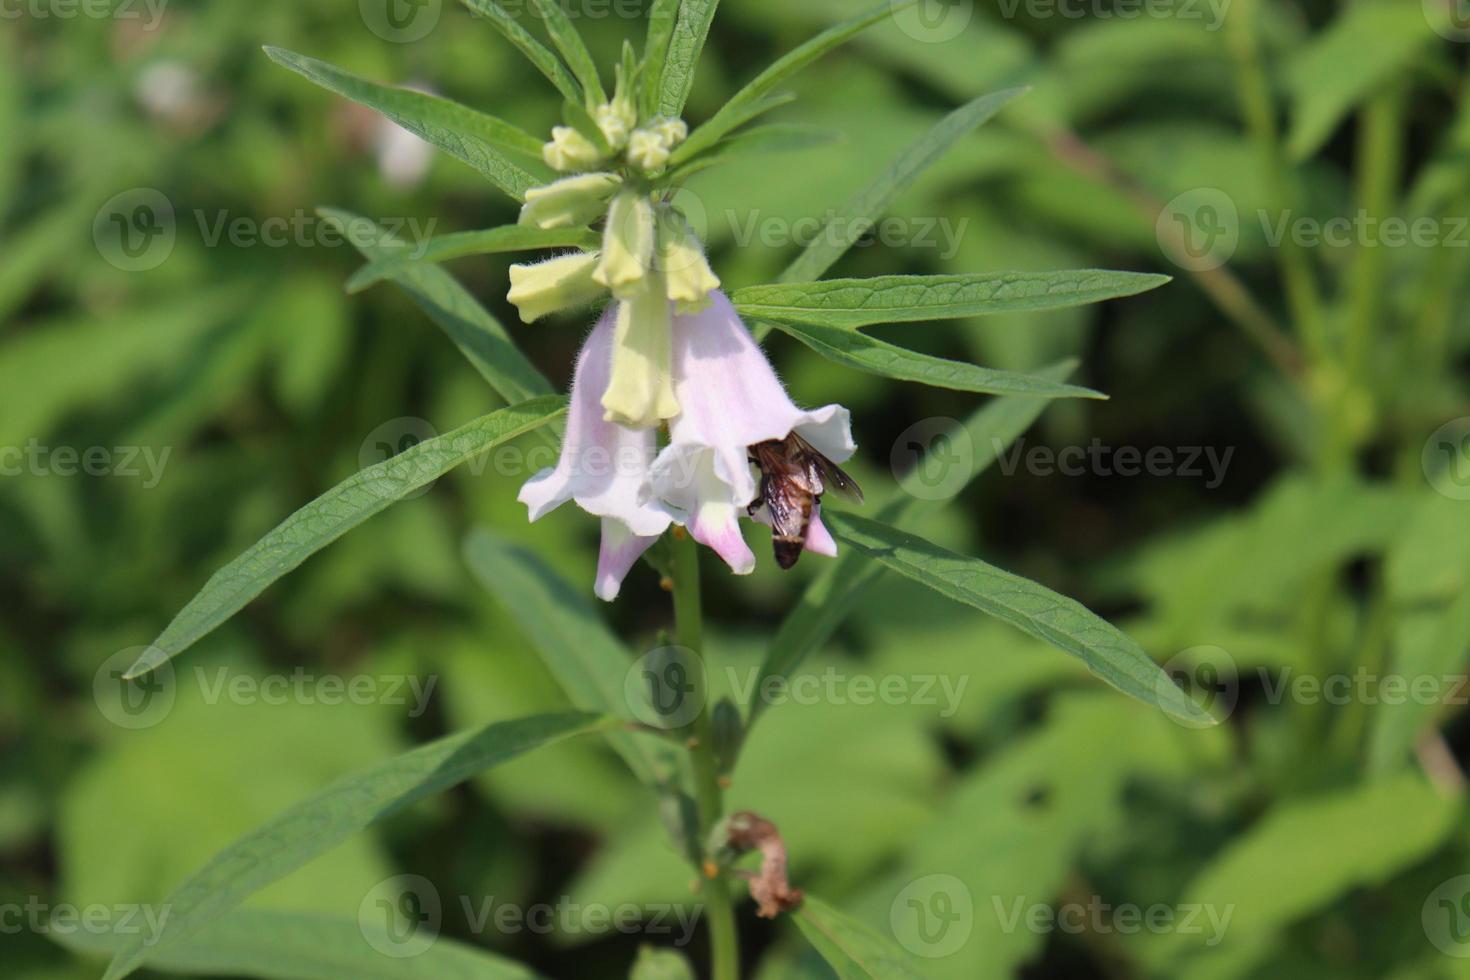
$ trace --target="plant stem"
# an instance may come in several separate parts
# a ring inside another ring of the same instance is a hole
[[[676,630],[680,644],[703,658],[703,622],[697,545],[686,533],[674,536],[673,591]],[[702,877],[711,946],[711,975],[714,980],[739,980],[739,950],[737,930],[727,876],[721,871],[712,877],[705,877],[704,869],[699,869]],[[707,700],[693,724],[694,736],[690,748],[702,842],[723,815],[723,803],[714,751],[711,721],[712,707]]]

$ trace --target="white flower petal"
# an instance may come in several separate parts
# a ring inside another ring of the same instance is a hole
[[[633,534],[624,523],[616,519],[604,517],[602,521],[602,532],[594,591],[597,596],[605,601],[613,601],[619,594],[623,580],[639,557],[658,540],[658,535],[640,536]]]

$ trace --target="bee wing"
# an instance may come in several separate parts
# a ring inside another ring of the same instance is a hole
[[[823,490],[836,490],[849,496],[859,503],[863,503],[863,493],[856,480],[793,431],[790,437],[803,449],[817,474],[821,479]]]
[[[800,492],[788,480],[774,479],[769,481],[763,498],[768,510],[773,532],[778,537],[801,537],[809,519],[811,495]]]

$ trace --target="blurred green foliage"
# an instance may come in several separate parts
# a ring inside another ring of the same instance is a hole
[[[1068,657],[888,575],[802,672],[942,677],[964,688],[956,704],[780,704],[767,711],[734,772],[729,802],[775,819],[792,851],[794,881],[885,931],[897,896],[928,875],[953,875],[974,900],[972,929],[960,950],[919,963],[925,977],[1448,978],[1467,974],[1454,889],[1469,852],[1460,769],[1470,745],[1457,706],[1293,696],[1283,677],[1463,677],[1470,638],[1470,536],[1457,441],[1445,457],[1430,435],[1466,415],[1466,244],[1323,247],[1272,244],[1270,216],[1322,220],[1359,212],[1463,223],[1470,194],[1464,46],[1430,29],[1429,3],[1200,3],[1128,18],[1129,4],[1000,3],[939,44],[885,25],[798,77],[780,119],[835,131],[838,142],[704,172],[691,182],[717,268],[730,288],[770,281],[795,251],[773,233],[841,204],[955,104],[1019,83],[1034,91],[953,151],[891,209],[933,223],[939,246],[874,244],[849,253],[836,275],[1109,267],[1175,274],[1167,289],[1100,307],[877,331],[925,351],[1020,370],[1081,354],[1081,378],[1112,401],[1053,404],[1022,445],[1230,450],[1223,477],[992,469],[925,532],[1086,601],[1219,698],[1226,725],[1191,731],[1098,685]],[[514,496],[525,469],[462,469],[328,549],[178,661],[172,709],[139,730],[115,723],[94,695],[109,663],[152,638],[210,575],[300,505],[382,455],[370,433],[445,432],[499,405],[477,374],[407,298],[387,285],[350,297],[340,287],[361,262],[350,246],[325,244],[314,208],[333,205],[440,234],[512,222],[515,209],[470,169],[438,155],[416,173],[412,143],[267,61],[264,43],[301,51],[374,79],[425,86],[543,133],[560,111],[547,86],[488,26],[447,2],[434,29],[408,44],[384,39],[352,3],[175,2],[160,19],[26,14],[0,22],[0,447],[38,447],[42,462],[0,484],[0,905],[155,902],[226,843],[335,778],[432,736],[566,705],[525,633],[467,571],[461,541],[477,525],[526,545],[574,584],[591,581],[595,523],[568,511],[530,527]],[[468,789],[413,807],[256,896],[251,904],[352,918],[377,881],[401,872],[427,876],[446,898],[445,932],[562,977],[626,977],[640,937],[477,931],[452,896],[591,904],[689,902],[690,880],[639,786],[600,743],[566,742],[481,776]],[[890,450],[915,421],[968,415],[973,397],[850,373],[776,334],[768,344],[798,400],[849,404],[862,452],[853,472],[871,488],[890,483]],[[687,112],[702,120],[761,65],[868,0],[743,0],[721,6]],[[785,575],[766,562],[747,580],[710,572],[711,659],[744,677],[818,562]],[[300,667],[313,677],[434,679],[422,704],[233,703],[214,679],[290,675]],[[1232,910],[1224,932],[1031,929],[1009,919],[1011,908],[1094,901]],[[1170,261],[1160,231],[1163,203],[1203,188],[1220,190],[1238,212],[1239,243],[1227,267],[1191,275]],[[93,234],[108,201],[144,187],[172,206],[175,244],[156,268],[127,272]],[[100,964],[25,929],[0,938],[5,975],[32,980],[95,976]],[[789,923],[763,924],[740,916],[760,978],[827,976]],[[640,568],[606,616],[636,649],[652,646],[668,612],[654,574]],[[533,361],[560,385],[586,325],[564,322],[511,328]],[[458,260],[451,271],[506,324],[505,257]],[[601,65],[644,23],[611,16],[578,20]],[[67,475],[58,449],[109,451],[105,475]],[[215,230],[286,226],[280,248]]]

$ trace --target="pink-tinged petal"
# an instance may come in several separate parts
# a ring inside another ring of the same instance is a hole
[[[650,536],[635,536],[621,521],[611,518],[603,518],[599,557],[594,592],[603,601],[613,601],[619,594],[622,582],[634,564],[658,539],[658,535]]]
[[[829,557],[836,557],[838,550],[837,544],[822,521],[820,513],[820,507],[815,507],[805,535],[805,547],[808,552]]]
[[[560,456],[556,466],[538,473],[522,486],[518,499],[527,505],[532,522],[569,500],[593,515],[620,520],[633,535],[656,536],[668,528],[672,518],[649,490],[649,471],[658,450],[653,430],[635,430],[604,420],[600,402],[611,372],[613,317],[611,310],[601,317],[579,353]]]
[[[751,574],[755,566],[755,556],[741,535],[736,515],[736,508],[724,503],[715,502],[702,505],[691,518],[688,527],[691,536],[699,543],[711,548],[724,560],[734,574],[741,575]]]

